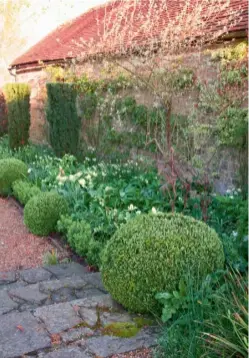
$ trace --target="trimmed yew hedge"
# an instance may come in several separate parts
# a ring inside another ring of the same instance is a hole
[[[77,154],[79,142],[79,137],[81,121],[77,114],[76,105],[76,99],[77,93],[74,84],[62,83],[47,83],[47,96],[48,96],[46,112],[46,117],[49,124],[49,133],[50,143],[57,156],[62,156],[65,154]]]
[[[8,128],[9,138],[9,144],[11,149],[14,149],[24,145],[28,144],[29,135],[30,119],[30,89],[28,85],[23,83],[14,83],[12,84],[6,84],[3,89],[6,102],[7,106]]]

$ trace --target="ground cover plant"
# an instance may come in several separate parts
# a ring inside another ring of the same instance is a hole
[[[7,137],[2,137],[0,144],[0,160],[12,157],[24,161],[28,167],[28,182],[37,187],[42,191],[56,191],[66,199],[69,207],[70,221],[66,224],[62,222],[58,229],[65,235],[72,222],[78,222],[82,220],[89,224],[91,228],[93,240],[91,240],[92,256],[92,264],[99,262],[99,252],[106,243],[120,226],[141,213],[149,213],[153,211],[166,212],[172,212],[172,192],[161,190],[162,182],[155,169],[142,160],[136,162],[132,161],[120,162],[106,162],[99,160],[94,149],[90,147],[88,151],[88,156],[79,161],[73,155],[66,155],[61,158],[56,157],[49,148],[31,145],[13,151],[9,149]],[[226,196],[213,195],[211,182],[208,186],[197,178],[187,187],[180,182],[176,183],[176,199],[174,205],[176,212],[191,216],[199,220],[203,220],[217,232],[225,248],[226,262],[241,270],[246,270],[247,264],[247,201],[240,189],[227,192]],[[191,191],[195,191],[195,195],[191,196]]]

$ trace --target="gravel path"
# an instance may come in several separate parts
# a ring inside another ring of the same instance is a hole
[[[44,253],[50,251],[54,248],[47,238],[38,237],[29,233],[24,224],[22,215],[20,211],[13,201],[6,199],[0,198],[0,271],[7,271],[25,268],[37,267],[42,265],[43,257]]]

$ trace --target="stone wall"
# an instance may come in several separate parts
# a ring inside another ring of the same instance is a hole
[[[23,73],[18,74],[16,78],[17,82],[25,82],[29,84],[31,88],[31,123],[30,134],[31,140],[35,143],[47,143],[47,135],[48,129],[46,124],[44,107],[46,100],[46,90],[45,85],[48,79],[48,74],[43,70]],[[238,172],[239,160],[238,153],[233,149],[227,149],[217,153],[212,169],[216,172],[219,179],[216,180],[216,187],[218,191],[223,192],[227,189],[235,184]],[[211,58],[207,51],[201,54],[192,54],[181,58],[181,62],[183,66],[193,69],[194,73],[203,81],[209,81],[215,79],[217,76],[218,65]],[[197,98],[198,94],[196,90],[189,90],[187,93],[178,95],[174,98],[172,112],[179,115],[188,115],[192,110]],[[75,70],[77,75],[86,73],[92,77],[97,79],[102,76],[105,71],[106,63],[96,63],[93,65],[89,63],[76,66]],[[143,104],[151,107],[156,99],[148,93],[135,90],[127,90],[122,94],[127,95],[134,96],[138,104]]]
[[[31,89],[30,103],[31,113],[31,118],[30,135],[31,141],[37,144],[43,144],[47,143],[47,126],[45,116],[45,114],[46,92],[47,73],[43,70],[38,70],[40,71],[27,72],[20,74],[18,74],[16,78],[17,82],[21,82],[28,83]]]

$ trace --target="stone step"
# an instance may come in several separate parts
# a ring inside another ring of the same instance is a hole
[[[86,267],[74,262],[66,264],[61,264],[49,266],[45,266],[40,268],[35,268],[19,270],[8,272],[0,272],[0,286],[9,284],[14,283],[18,281],[28,284],[33,284],[38,282],[47,281],[51,279],[58,279],[70,277],[74,276],[78,276],[83,277],[89,273]]]
[[[123,338],[106,335],[105,327],[110,324],[123,322],[135,325],[135,316],[124,311],[122,307],[113,300],[109,294],[101,294],[95,296],[87,297],[69,302],[55,303],[46,306],[42,306],[25,312],[12,312],[2,315],[0,321],[0,358],[13,358],[29,354],[33,357],[44,358],[69,357],[86,357],[88,358],[98,356],[107,357],[115,353],[123,353],[133,350],[145,348],[155,345],[157,334],[155,327],[146,327],[139,329],[134,337],[127,338]]]
[[[0,274],[0,358],[34,357],[39,358],[84,358],[97,357],[95,356],[107,357],[115,353],[122,353],[141,348],[146,348],[156,343],[156,327],[138,327],[136,320],[137,316],[127,313],[104,289],[99,273],[89,273],[81,265],[73,263],[68,265],[61,265],[4,273]],[[109,327],[115,323],[127,325],[134,331],[134,336],[127,338],[111,336],[112,332]]]
[[[106,292],[103,286],[100,275],[99,273],[84,273],[80,276],[74,274],[70,277],[61,276],[59,279],[52,279],[53,275],[51,276],[43,275],[42,271],[43,269],[36,270],[34,274],[28,273],[20,272],[15,283],[13,281],[1,286],[0,295],[0,315],[8,313],[14,310],[21,312],[34,309],[40,306],[45,306],[57,303],[68,302],[78,299],[101,295]],[[32,284],[28,284],[27,281],[32,282]],[[35,277],[37,278],[37,282],[35,282]],[[49,279],[43,281],[44,278]]]

